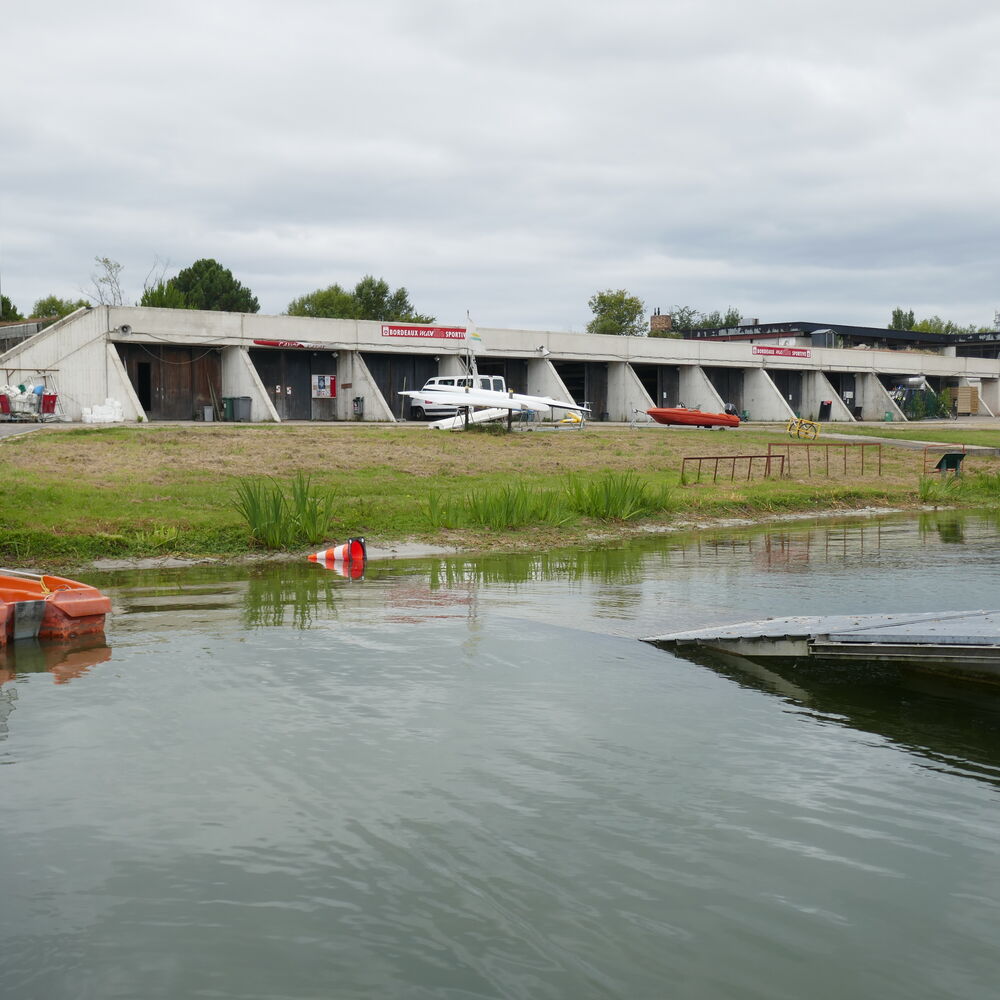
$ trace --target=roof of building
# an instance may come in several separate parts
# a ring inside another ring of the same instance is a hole
[[[840,324],[795,321],[791,322],[740,325],[736,327],[694,330],[683,333],[683,339],[702,339],[724,341],[736,341],[795,335],[806,335],[830,331],[849,340],[871,340],[936,346],[1000,342],[1000,332],[989,332],[957,335],[907,331]]]

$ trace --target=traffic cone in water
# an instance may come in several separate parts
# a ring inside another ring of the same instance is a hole
[[[366,546],[363,538],[353,538],[341,545],[333,547],[308,555],[309,561],[325,563],[362,564],[366,561]]]
[[[325,570],[334,573],[346,579],[355,580],[363,579],[366,565],[365,560],[347,563],[328,561],[324,561],[318,564]]]

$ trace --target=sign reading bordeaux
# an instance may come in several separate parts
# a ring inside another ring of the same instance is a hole
[[[409,337],[460,340],[464,339],[466,334],[465,328],[429,326],[411,326],[391,324],[383,324],[381,328],[382,337]]]
[[[781,357],[808,358],[812,355],[809,348],[785,347],[781,347],[762,345],[754,345],[751,352],[755,355],[760,355]]]

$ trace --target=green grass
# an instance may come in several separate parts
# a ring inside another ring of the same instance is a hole
[[[1000,430],[974,429],[965,429],[949,424],[934,423],[925,425],[906,425],[904,429],[891,424],[878,428],[852,425],[836,426],[836,430],[830,425],[825,425],[824,429],[830,433],[872,436],[902,440],[974,445],[984,447],[1000,448]]]
[[[762,453],[768,444],[788,441],[782,430],[721,433],[654,428],[639,430],[611,428],[561,434],[466,435],[381,427],[267,427],[212,424],[196,427],[48,428],[0,443],[0,562],[59,570],[104,557],[241,555],[265,548],[298,551],[363,534],[373,546],[407,538],[471,547],[512,549],[529,543],[557,547],[627,531],[631,525],[794,511],[844,511],[865,506],[918,504],[922,451],[883,447],[884,476],[840,472],[808,478],[799,460],[791,478],[679,485],[681,458],[692,455]],[[999,460],[970,455],[962,471],[1000,472]],[[956,503],[992,503],[968,492]]]
[[[980,473],[969,475],[935,475],[922,477],[919,484],[919,497],[925,504],[944,505],[953,505],[957,504],[990,507],[1000,506],[1000,473]]]

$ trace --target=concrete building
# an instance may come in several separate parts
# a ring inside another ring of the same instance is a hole
[[[42,383],[59,397],[59,413],[72,421],[109,398],[120,401],[125,420],[249,419],[255,421],[362,419],[380,421],[407,419],[410,402],[398,392],[421,387],[432,375],[460,373],[463,327],[105,306],[80,310],[14,345],[0,359],[8,384]],[[993,349],[963,355],[959,339],[899,335],[898,331],[873,331],[887,336],[851,336],[850,332],[868,328],[824,327],[817,324],[779,324],[676,339],[479,328],[486,350],[478,356],[480,372],[504,375],[510,388],[590,404],[594,419],[622,421],[653,406],[686,405],[716,412],[731,402],[751,420],[784,421],[794,414],[834,421],[904,419],[900,390],[923,380],[934,391],[963,388],[981,415],[1000,414],[1000,363]]]

